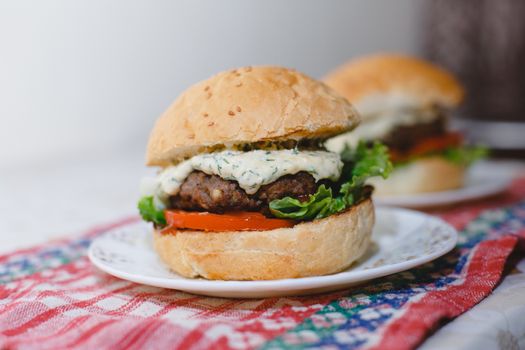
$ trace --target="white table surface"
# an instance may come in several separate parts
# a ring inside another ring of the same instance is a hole
[[[153,169],[146,169],[143,165],[143,154],[100,155],[97,159],[87,159],[77,158],[0,170],[0,253],[2,253],[73,234],[79,234],[93,226],[117,220],[125,216],[136,214],[136,205],[140,178],[145,175],[154,173]],[[471,310],[441,328],[420,347],[425,350],[440,349],[525,349],[525,260],[522,260],[513,274],[506,277],[491,295]]]

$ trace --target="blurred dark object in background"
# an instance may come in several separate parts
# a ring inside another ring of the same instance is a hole
[[[465,86],[467,93],[467,97],[453,125],[465,130],[468,138],[473,142],[484,143],[492,149],[495,156],[500,156],[525,158],[525,1],[513,0],[426,0],[423,10],[423,52],[428,59],[450,70],[457,75]]]

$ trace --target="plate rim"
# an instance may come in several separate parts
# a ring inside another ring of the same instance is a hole
[[[249,292],[264,292],[253,290],[258,288],[275,291],[290,291],[308,288],[318,288],[363,282],[405,271],[434,260],[450,252],[456,246],[458,239],[458,233],[456,229],[441,218],[417,211],[403,208],[385,207],[376,207],[376,211],[391,212],[403,212],[407,214],[421,216],[437,222],[442,226],[446,226],[451,236],[442,249],[436,252],[405,261],[357,271],[348,270],[328,275],[272,280],[246,281],[235,281],[192,279],[183,277],[177,278],[155,277],[132,273],[111,267],[105,264],[93,255],[96,242],[104,239],[112,230],[96,238],[90,245],[88,251],[89,260],[100,270],[119,278],[140,284],[189,292],[204,291],[208,293]]]

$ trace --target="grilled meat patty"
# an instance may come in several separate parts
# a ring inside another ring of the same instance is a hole
[[[395,128],[394,130],[381,140],[388,148],[402,152],[408,151],[409,149],[422,140],[432,137],[442,135],[446,132],[446,121],[444,116],[440,115],[440,117],[428,123],[422,123],[411,125],[402,125]]]
[[[236,181],[225,180],[218,176],[214,175],[208,175],[199,171],[195,171],[190,174],[182,185],[178,194],[174,196],[170,197],[170,203],[172,208],[193,211],[206,211],[220,213],[227,211],[243,210],[244,211],[261,211],[267,214],[268,207],[268,203],[275,199],[279,199],[288,196],[300,199],[307,199],[308,195],[315,193],[318,185],[313,177],[309,174],[305,172],[300,172],[296,174],[283,176],[274,182],[263,186],[254,195],[249,195],[240,187]]]

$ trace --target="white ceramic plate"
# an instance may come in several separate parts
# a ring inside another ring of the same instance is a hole
[[[379,205],[396,206],[411,208],[422,208],[447,205],[472,200],[483,198],[501,193],[507,189],[512,179],[515,170],[507,163],[486,161],[475,165],[471,168],[467,174],[466,183],[464,187],[456,190],[406,195],[374,196],[374,202]]]
[[[333,275],[292,279],[260,281],[214,281],[202,279],[188,279],[171,272],[159,259],[153,249],[151,229],[150,225],[143,223],[132,224],[123,228],[113,230],[95,240],[90,246],[89,257],[94,264],[103,271],[120,278],[143,284],[212,296],[240,298],[255,298],[312,294],[343,289],[376,278],[406,270],[440,257],[453,249],[457,240],[457,233],[454,228],[438,218],[410,210],[389,208],[378,208],[373,236],[373,243],[363,258],[349,269]]]

